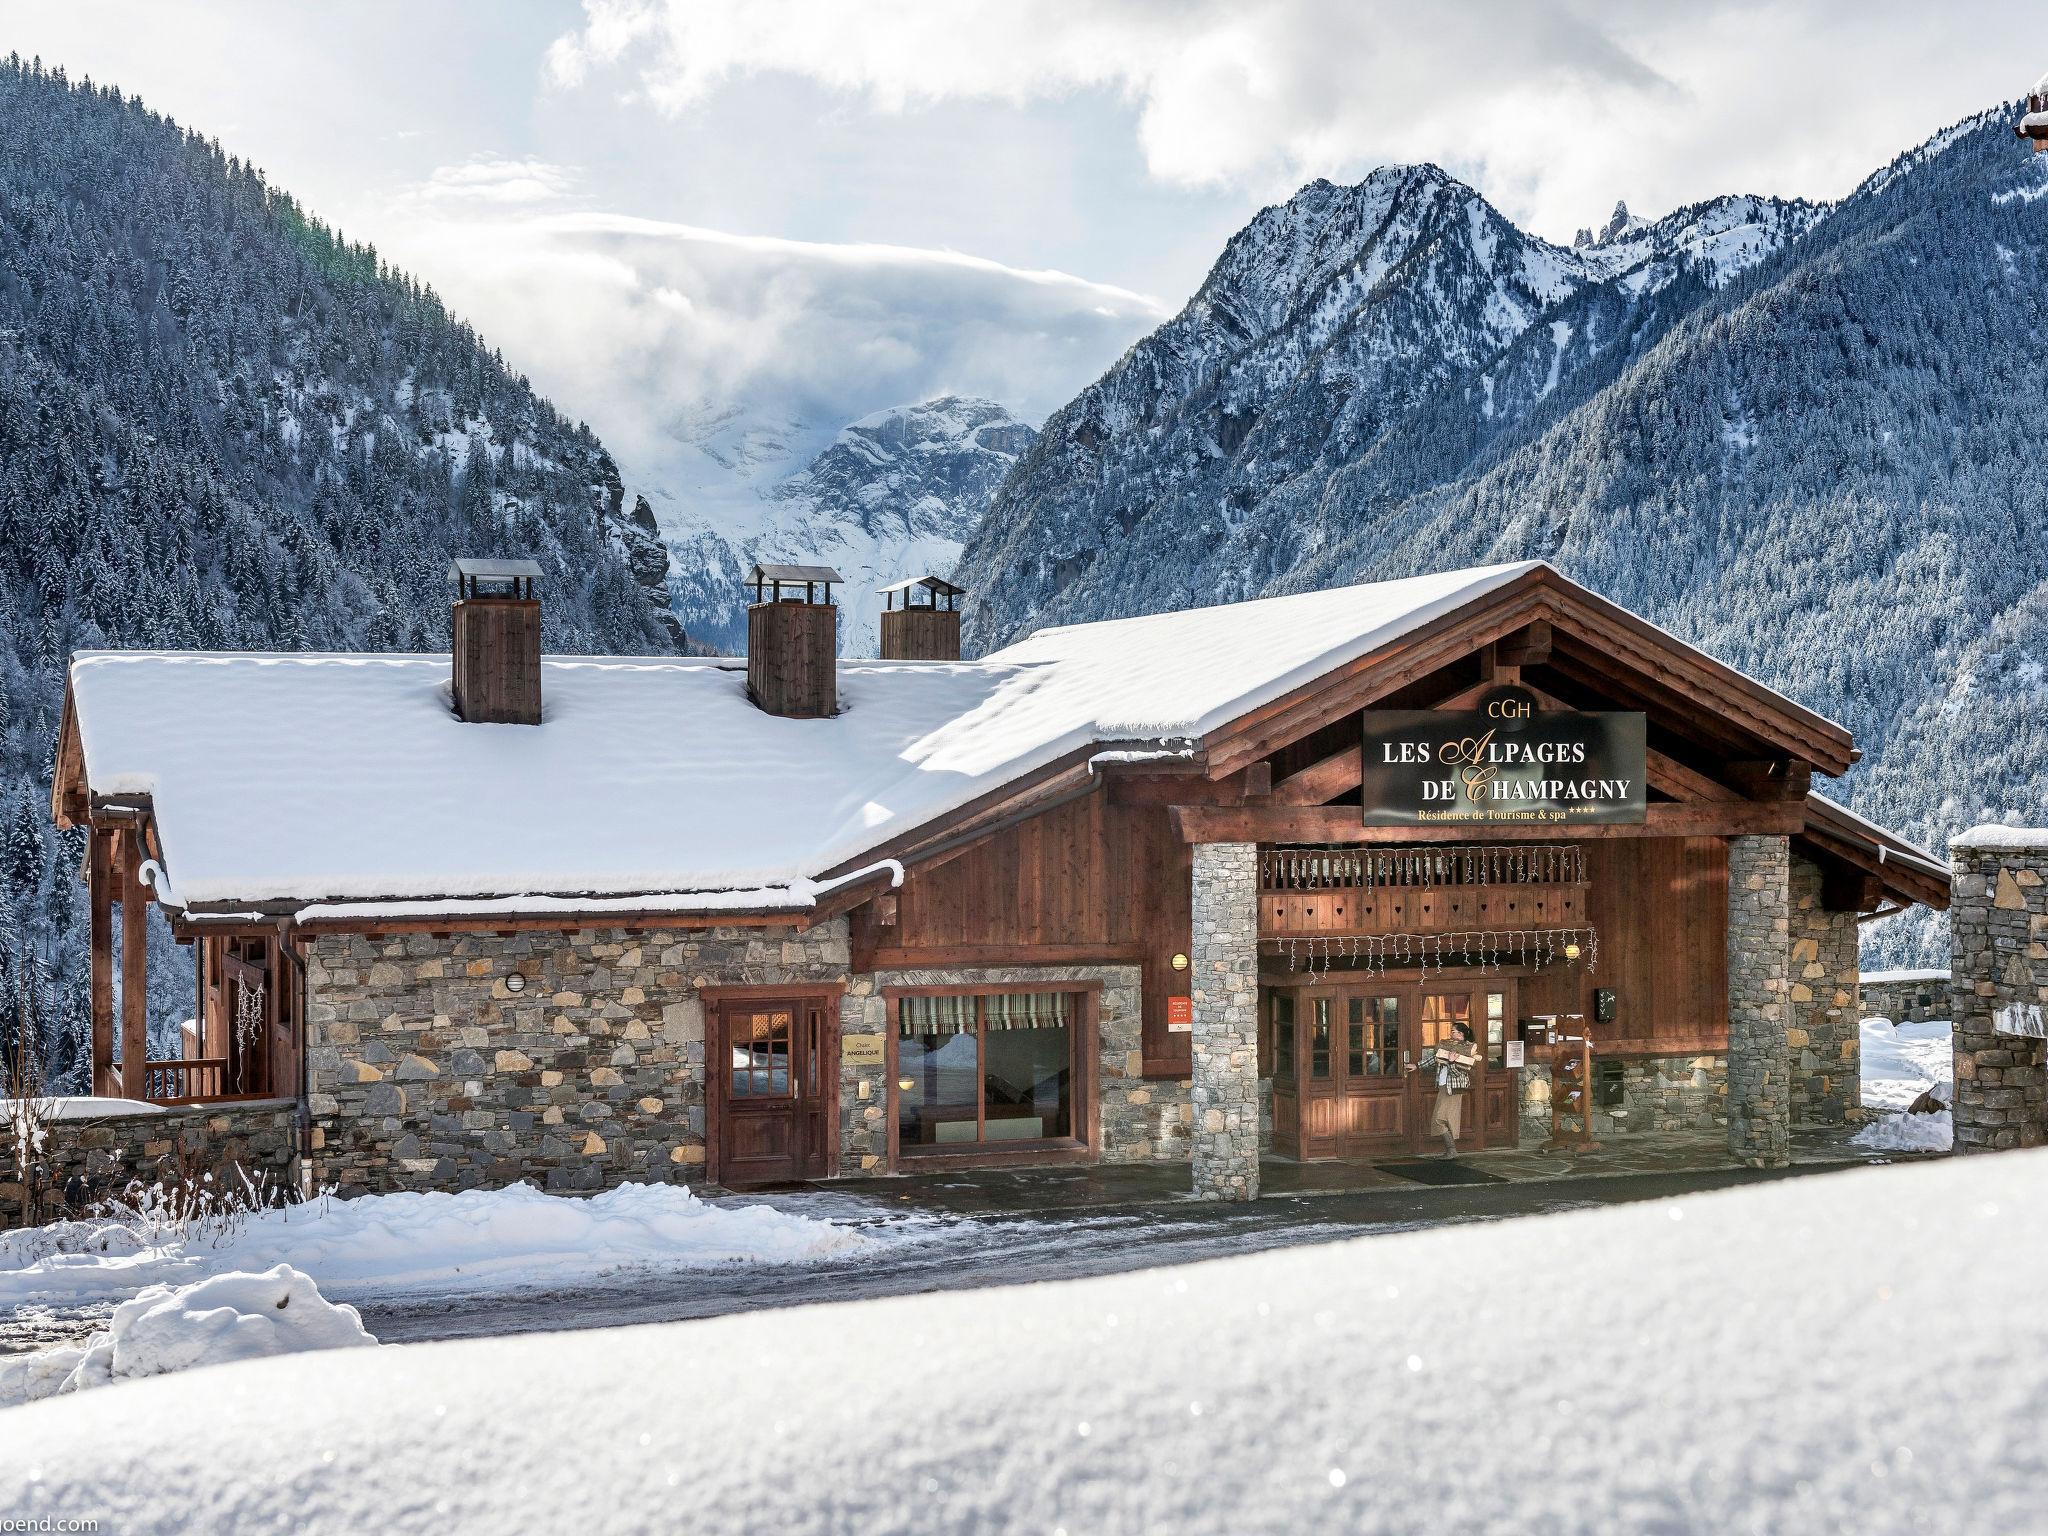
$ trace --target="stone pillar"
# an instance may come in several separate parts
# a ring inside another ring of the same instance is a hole
[[[1830,911],[1824,905],[1822,868],[1808,859],[1792,857],[1789,880],[1791,945],[1789,975],[1790,1024],[1787,1032],[1793,1124],[1804,1126],[1837,1126],[1860,1118],[1860,1000],[1859,929],[1856,911]]]
[[[1952,882],[1950,991],[1955,1080],[1954,1149],[1958,1153],[2038,1146],[2048,1140],[2048,1070],[2042,1039],[2009,1032],[2013,1026],[2033,1027],[2048,1008],[2048,841],[2036,830],[1984,825],[1951,841]]]
[[[1783,836],[1747,836],[1729,839],[1727,958],[1728,1002],[1728,1131],[1731,1156],[1752,1167],[1785,1166],[1790,1158],[1790,1061],[1787,1036],[1789,933],[1789,840]]]
[[[1193,849],[1191,982],[1193,1015],[1192,1026],[1193,1191],[1198,1198],[1229,1200],[1255,1199],[1259,1186],[1259,1104],[1257,1066],[1257,849],[1254,843],[1197,844]]]

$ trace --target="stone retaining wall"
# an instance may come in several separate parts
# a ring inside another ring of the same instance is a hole
[[[1596,1048],[1593,1129],[1596,1140],[1649,1132],[1666,1133],[1726,1131],[1727,1059],[1719,1053],[1695,1053],[1622,1059],[1624,1079],[1621,1113],[1597,1103],[1599,1060]],[[1520,1144],[1525,1147],[1541,1143],[1551,1135],[1551,1073],[1548,1064],[1532,1064],[1521,1073]]]
[[[457,1189],[529,1179],[551,1190],[594,1190],[629,1181],[695,1181],[703,1178],[705,1158],[705,988],[720,985],[849,982],[847,926],[843,919],[803,932],[793,928],[607,929],[491,935],[323,935],[310,944],[307,962],[309,1103],[316,1179],[348,1194],[406,1189]]]
[[[1862,1016],[1883,1017],[1895,1023],[1947,1020],[1951,1015],[1950,974],[1946,969],[1925,971],[1865,974],[1860,978],[1859,991]]]
[[[43,1151],[41,1183],[50,1193],[44,1219],[85,1214],[95,1203],[121,1194],[131,1182],[171,1184],[211,1176],[218,1189],[239,1188],[245,1178],[277,1196],[297,1191],[298,1115],[296,1101],[272,1099],[225,1104],[167,1107],[161,1111],[123,1110],[51,1123]],[[15,1149],[11,1133],[0,1126],[0,1231],[23,1223],[25,1189],[15,1181]]]
[[[2048,847],[2022,829],[1981,827],[1952,840],[1951,973],[1950,1001],[1954,1023],[1955,1151],[1971,1152],[2038,1146],[2048,1140],[2048,1041],[1998,1030],[1998,1019],[2048,1010]]]

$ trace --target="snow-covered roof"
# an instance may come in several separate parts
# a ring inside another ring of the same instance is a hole
[[[820,721],[771,717],[748,701],[743,665],[714,659],[544,658],[541,726],[462,723],[450,712],[448,656],[85,652],[72,664],[72,704],[88,784],[94,796],[149,795],[164,857],[159,896],[174,905],[495,901],[498,910],[559,908],[562,898],[667,897],[634,907],[804,906],[817,895],[819,876],[1090,744],[1176,743],[1202,735],[1538,568],[1525,562],[1042,632],[976,663],[843,662],[838,716]],[[675,900],[699,891],[728,893],[715,902]]]

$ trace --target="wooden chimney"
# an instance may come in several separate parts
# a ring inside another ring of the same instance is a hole
[[[449,574],[457,592],[453,610],[453,699],[456,716],[465,722],[539,725],[542,719],[540,603],[534,595],[541,568],[532,560],[456,559]]]
[[[885,660],[957,661],[960,657],[960,617],[957,604],[965,589],[937,576],[925,575],[902,580],[880,589],[885,605],[880,622],[880,657]]]
[[[748,610],[748,687],[755,704],[766,712],[790,718],[823,718],[836,714],[837,614],[831,591],[843,578],[829,567],[799,565],[755,565],[749,574],[755,597]]]

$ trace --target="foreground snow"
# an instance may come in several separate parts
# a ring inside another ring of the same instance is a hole
[[[262,1271],[284,1263],[313,1276],[330,1296],[584,1284],[624,1270],[675,1270],[736,1263],[790,1263],[844,1253],[873,1241],[843,1225],[759,1206],[711,1205],[681,1185],[626,1185],[586,1200],[547,1195],[529,1185],[451,1194],[391,1194],[263,1211],[218,1241],[169,1235],[159,1241],[130,1224],[79,1221],[0,1235],[0,1310],[27,1304],[75,1305],[125,1297],[148,1285],[179,1285],[235,1271]]]
[[[0,1408],[101,1385],[192,1368],[297,1353],[375,1345],[354,1308],[327,1301],[309,1277],[283,1264],[261,1274],[230,1273],[180,1288],[154,1286],[116,1308],[109,1327],[80,1347],[61,1348],[0,1359]]]
[[[0,1508],[22,1517],[97,1517],[103,1529],[297,1531],[691,1530],[1124,1532],[1853,1530],[1859,1533],[2036,1529],[2048,1458],[2048,1313],[2023,1304],[1971,1322],[1966,1309],[1988,1277],[2048,1274],[2048,1154],[2015,1154],[1835,1172],[1661,1203],[1374,1237],[1084,1281],[743,1313],[703,1322],[353,1351],[187,1373],[0,1413]]]

